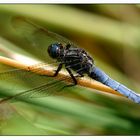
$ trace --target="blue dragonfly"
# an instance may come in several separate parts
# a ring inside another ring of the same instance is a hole
[[[47,90],[52,92],[48,95],[52,95],[52,93],[57,94],[53,89],[54,86],[60,87],[60,81],[64,82],[63,81],[64,79],[52,81],[46,84],[44,84],[45,82],[45,78],[51,78],[57,76],[60,71],[63,65],[69,74],[73,82],[69,85],[65,85],[66,87],[71,86],[73,86],[77,84],[77,77],[82,77],[86,74],[87,75],[91,78],[98,81],[107,86],[108,86],[116,91],[132,100],[136,103],[140,103],[140,96],[136,93],[125,86],[116,81],[111,78],[103,71],[99,68],[95,66],[94,61],[94,60],[86,51],[67,39],[61,36],[33,23],[27,19],[26,19],[22,17],[17,17],[12,20],[12,25],[17,32],[20,36],[21,38],[26,40],[27,44],[24,44],[23,49],[27,50],[48,63],[56,65],[57,67],[53,76],[48,76],[40,77],[36,74],[34,73],[30,73],[23,70],[15,69],[17,70],[11,70],[7,72],[0,73],[0,77],[7,75],[7,78],[9,75],[13,75],[21,77],[30,83],[32,82],[33,88],[19,93],[14,96],[8,97],[1,100],[0,102],[6,101],[21,96],[26,96],[33,97],[37,95],[45,96],[49,94],[48,93]],[[38,71],[38,68],[43,66],[47,67],[47,65],[46,64],[42,64],[37,67],[36,71]],[[75,76],[73,73],[74,71],[76,74]],[[39,81],[40,85],[38,86],[37,87]],[[56,63],[54,63],[54,60],[56,60]],[[30,75],[30,78],[26,78],[29,77]],[[33,83],[38,83],[36,84]]]

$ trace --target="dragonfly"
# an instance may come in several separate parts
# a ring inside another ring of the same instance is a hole
[[[23,45],[23,49],[27,50],[49,63],[57,66],[57,68],[53,76],[43,76],[43,77],[31,72],[27,72],[23,70],[18,69],[12,70],[5,72],[0,73],[0,77],[1,77],[5,76],[6,78],[11,75],[14,76],[18,76],[23,78],[26,82],[31,84],[32,88],[28,90],[23,91],[13,96],[4,98],[0,102],[1,103],[8,100],[15,99],[21,96],[29,97],[44,96],[50,95],[58,93],[54,87],[60,88],[60,80],[63,87],[68,87],[77,85],[77,78],[87,75],[92,79],[96,80],[109,87],[130,99],[136,103],[140,103],[140,97],[139,95],[122,84],[114,80],[109,76],[102,70],[95,65],[94,60],[86,51],[74,43],[62,36],[50,31],[47,29],[35,24],[29,20],[23,17],[15,17],[12,21],[12,25],[15,30],[16,28],[16,30],[22,39],[26,40],[27,43],[25,48]],[[72,84],[66,85],[63,82],[64,79],[51,81],[53,80],[51,79],[49,80],[52,82],[46,83],[45,84],[45,80],[53,77],[56,77],[61,70],[63,66],[64,66],[66,70],[69,74],[71,79],[73,80]],[[36,70],[37,72],[39,67],[47,67],[47,64],[41,64],[39,65],[38,65]],[[55,64],[54,62],[55,59]],[[37,84],[40,83],[39,85]]]

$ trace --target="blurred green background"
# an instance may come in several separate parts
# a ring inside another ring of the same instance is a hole
[[[88,51],[93,56],[96,65],[108,73],[111,77],[127,86],[137,92],[140,92],[139,83],[140,85],[140,66],[139,62],[140,58],[140,5],[84,5],[86,4],[78,5],[54,5],[44,4],[40,5],[34,4],[22,5],[17,4],[5,5],[4,4],[0,6],[0,50],[6,48],[13,54],[16,52],[33,57],[32,51],[27,52],[21,48],[29,42],[20,41],[14,30],[11,27],[11,18],[15,16],[23,16],[43,26],[52,31],[62,35],[77,43],[82,48]],[[76,86],[71,89],[63,91],[70,93],[67,95],[50,97],[31,99],[29,99],[24,102],[17,102],[4,104],[0,105],[0,134],[3,135],[140,135],[140,106],[125,98],[107,94],[98,91]],[[0,79],[0,94],[2,98],[10,92],[14,92],[14,90],[6,90],[11,87],[15,89],[24,89],[28,83],[23,83],[21,78],[11,81],[13,82],[4,81],[4,79]],[[8,66],[1,65],[0,68],[1,71],[9,69]],[[1,51],[0,55],[9,55]]]

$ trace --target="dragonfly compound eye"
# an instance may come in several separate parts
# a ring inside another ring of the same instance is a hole
[[[51,44],[48,48],[48,52],[50,56],[51,57],[55,59],[56,58],[60,56],[60,51],[63,47],[62,44],[58,43],[53,43],[55,44]]]

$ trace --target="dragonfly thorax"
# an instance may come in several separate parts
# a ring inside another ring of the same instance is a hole
[[[51,44],[48,48],[48,52],[51,58],[56,59],[61,63],[65,65],[65,67],[69,68],[77,72],[78,73],[83,74],[85,73],[90,74],[94,66],[94,62],[92,58],[86,53],[86,51],[80,48],[73,47],[72,45],[68,44],[65,46],[64,46],[60,43],[53,43],[55,44]]]
[[[72,46],[71,47],[64,49],[65,54],[63,56],[63,63],[65,63],[65,66],[70,68],[77,72],[77,73],[82,74],[87,73],[85,74],[90,74],[94,66],[94,61],[90,56],[85,50],[80,48],[76,48]]]

